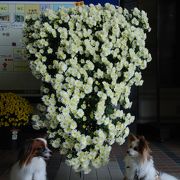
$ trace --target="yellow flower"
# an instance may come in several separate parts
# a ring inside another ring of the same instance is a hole
[[[13,93],[0,93],[0,127],[3,126],[23,126],[27,124],[29,119],[29,117],[32,113],[33,109],[29,102],[24,98],[17,95]]]

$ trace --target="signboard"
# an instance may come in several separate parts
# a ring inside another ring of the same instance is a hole
[[[43,11],[47,9],[52,9],[56,11],[61,8],[63,7],[68,8],[73,6],[77,3],[73,2],[25,2],[21,1],[17,2],[8,2],[6,1],[2,2],[1,0],[0,5],[0,73],[5,72],[28,72],[29,70],[24,47],[22,40],[23,35],[22,31],[24,20],[26,15],[31,14],[39,14]]]
[[[22,31],[25,18],[26,15],[31,14],[39,14],[47,9],[58,10],[63,7],[67,8],[72,7],[76,5],[80,5],[80,2],[71,2],[39,1],[0,1],[0,90],[33,90],[37,89],[38,91],[40,88],[40,82],[34,78],[30,71],[27,60],[25,48],[22,41],[23,35]]]

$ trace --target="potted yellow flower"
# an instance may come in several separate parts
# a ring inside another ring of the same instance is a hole
[[[12,132],[12,139],[14,140],[18,139],[17,138],[18,129],[23,126],[27,125],[29,120],[29,116],[31,115],[33,109],[29,102],[24,98],[17,95],[13,93],[0,93],[0,127],[10,127],[10,128]]]

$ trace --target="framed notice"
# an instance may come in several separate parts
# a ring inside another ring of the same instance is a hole
[[[31,14],[39,14],[47,9],[58,10],[62,8],[69,8],[78,5],[80,5],[84,2],[66,1],[62,2],[54,1],[0,1],[0,91],[11,90],[22,90],[30,92],[38,92],[34,94],[38,94],[40,87],[40,81],[34,78],[30,71],[28,62],[26,57],[26,53],[24,45],[22,41],[23,35],[22,31],[24,22],[26,15]]]

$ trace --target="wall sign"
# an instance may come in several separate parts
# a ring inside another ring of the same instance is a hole
[[[28,64],[26,58],[25,50],[22,41],[23,34],[22,31],[24,20],[26,15],[31,14],[39,14],[46,9],[52,9],[56,11],[57,10],[63,7],[68,8],[77,5],[77,3],[75,2],[52,2],[54,1],[48,2],[34,2],[20,1],[14,2],[6,1],[2,2],[1,0],[0,5],[0,72],[25,72],[29,71]]]

